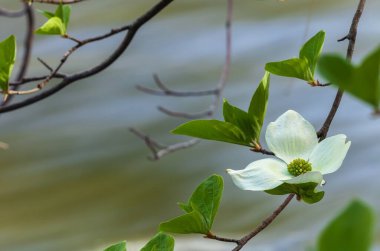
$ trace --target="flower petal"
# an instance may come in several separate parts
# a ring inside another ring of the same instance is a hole
[[[347,137],[343,134],[339,134],[325,139],[318,144],[313,151],[310,156],[309,161],[312,165],[312,170],[321,172],[322,174],[326,174],[334,172],[341,166],[344,159],[351,144],[351,142],[346,142]]]
[[[310,171],[312,172],[307,172],[298,176],[292,178],[287,180],[284,180],[285,183],[294,184],[300,184],[307,183],[311,182],[321,184],[323,183],[323,177],[321,173],[317,171]]]
[[[274,152],[275,155],[289,164],[293,159],[300,158],[307,160],[314,147],[318,144],[318,139],[314,127],[298,113],[292,110],[289,110],[281,115],[276,121],[269,124],[266,131],[266,141],[270,150]]]
[[[233,170],[229,169],[227,170],[236,186],[243,190],[259,191],[266,190],[274,188],[283,183],[282,180],[290,179],[292,176],[288,173],[287,169],[287,165],[283,162],[275,159],[263,159],[250,163],[244,170]]]

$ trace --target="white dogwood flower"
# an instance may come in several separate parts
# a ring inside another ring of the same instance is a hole
[[[292,110],[288,110],[275,121],[270,123],[267,128],[265,137],[268,147],[280,160],[272,158],[264,159],[252,162],[244,170],[227,170],[236,186],[243,190],[261,191],[275,188],[283,183],[296,184],[311,182],[321,184],[323,180],[322,175],[334,172],[340,168],[350,146],[351,142],[346,142],[346,136],[341,134],[329,137],[318,143],[318,138],[314,127],[298,113]]]

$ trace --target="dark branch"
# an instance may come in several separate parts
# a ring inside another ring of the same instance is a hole
[[[346,39],[350,40],[349,41],[349,42],[346,55],[346,59],[350,62],[352,58],[355,45],[357,33],[357,29],[366,1],[367,0],[360,0],[356,11],[352,21],[348,35],[347,35],[343,38],[338,40],[338,41],[342,41]],[[328,132],[331,124],[338,109],[343,95],[343,90],[339,89],[334,100],[333,104],[327,117],[323,125],[319,131],[317,133],[320,140],[321,141],[326,138]]]
[[[37,87],[31,90],[26,91],[23,93],[31,93],[36,92],[43,88],[58,71],[66,61],[69,56],[77,49],[83,45],[83,43],[87,43],[99,40],[110,36],[122,30],[129,30],[119,46],[108,58],[94,67],[66,77],[57,85],[45,91],[23,101],[0,108],[0,113],[9,112],[30,105],[46,98],[56,93],[65,87],[77,81],[94,75],[106,69],[121,56],[122,53],[127,49],[138,30],[147,22],[159,13],[174,0],[162,0],[144,14],[135,20],[131,25],[115,30],[111,31],[111,33],[86,40],[83,40],[81,44],[78,44],[67,51],[56,69],[44,81],[37,85]],[[15,94],[24,94],[21,92],[16,92]]]

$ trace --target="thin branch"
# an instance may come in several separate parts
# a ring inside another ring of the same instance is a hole
[[[192,139],[187,141],[167,146],[160,143],[151,138],[150,136],[145,134],[139,130],[134,128],[130,128],[129,130],[138,137],[144,141],[147,146],[151,151],[153,155],[153,157],[148,157],[152,160],[157,160],[170,153],[193,146],[194,145],[200,141],[200,140],[196,139]]]
[[[356,40],[357,32],[357,28],[362,14],[365,6],[366,0],[360,0],[358,5],[350,27],[349,33],[343,38],[337,41],[342,41],[348,38],[349,42],[346,55],[346,60],[351,61],[353,54]],[[331,124],[338,109],[343,95],[343,89],[338,89],[337,93],[329,113],[322,127],[318,132],[319,140],[321,141],[326,138],[328,132]]]
[[[38,57],[37,56],[37,60],[45,67],[51,72],[55,71],[54,70],[53,68],[42,59]]]
[[[34,82],[43,80],[47,78],[50,74],[49,75],[45,75],[37,77],[34,77],[24,78],[19,81],[10,82],[9,85],[11,86],[15,86],[27,84],[31,82]],[[55,78],[62,79],[66,77],[66,75],[64,74],[56,74],[52,77]]]
[[[203,237],[205,238],[215,240],[223,242],[228,242],[237,243],[235,244],[239,245],[239,241],[238,239],[226,238],[217,236],[210,232],[205,236]]]
[[[278,208],[268,217],[258,226],[251,232],[239,240],[239,244],[233,250],[233,251],[237,251],[242,249],[246,244],[246,243],[271,224],[277,217],[286,207],[294,197],[296,195],[294,194],[290,194]]]
[[[123,40],[112,54],[106,59],[95,66],[86,70],[68,76],[55,86],[45,91],[23,101],[0,108],[0,113],[9,112],[32,104],[42,100],[56,93],[65,87],[84,78],[87,78],[96,74],[104,70],[114,63],[129,46],[138,30],[146,23],[169,5],[174,0],[162,0],[144,14],[138,18],[130,25],[126,27],[120,28],[128,31]],[[43,88],[52,77],[53,75],[57,73],[60,68],[71,54],[83,44],[77,44],[65,53],[60,63],[47,79],[37,85],[37,87],[28,91],[33,91],[35,92]],[[87,43],[100,40],[117,33],[121,29],[116,29],[107,34],[81,41]]]
[[[222,92],[227,82],[229,74],[231,62],[231,45],[232,35],[231,28],[233,9],[233,0],[227,0],[227,11],[225,28],[226,26],[226,49],[224,66],[220,76],[220,79],[215,89],[206,91],[190,92],[179,92],[171,90],[163,84],[156,74],[154,78],[156,84],[160,90],[156,90],[141,86],[137,86],[138,89],[150,94],[170,96],[187,97],[195,97],[200,96],[213,95],[213,101],[206,110],[196,113],[176,112],[160,106],[157,108],[162,112],[170,116],[191,119],[198,119],[204,117],[212,117],[216,111],[220,100]],[[198,138],[168,146],[165,148],[155,148],[153,144],[149,143],[154,140],[145,134],[142,138],[150,149],[154,155],[153,159],[157,160],[167,154],[190,147],[199,142]],[[164,153],[160,155],[156,155],[156,152]]]
[[[173,117],[179,117],[189,119],[198,119],[204,117],[209,117],[213,115],[214,113],[214,109],[210,107],[211,108],[206,109],[206,110],[195,113],[179,112],[173,111],[161,106],[158,106],[158,110],[165,114],[166,114]]]
[[[164,96],[185,97],[199,97],[203,96],[216,95],[219,91],[220,90],[216,89],[201,91],[176,91],[172,90],[165,85],[163,83],[160,79],[157,74],[154,74],[153,76],[155,83],[159,89],[159,90],[139,85],[136,85],[136,88],[141,91],[152,95]]]

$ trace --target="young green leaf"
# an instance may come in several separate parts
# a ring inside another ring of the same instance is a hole
[[[255,128],[256,137],[253,139],[258,143],[259,143],[261,131],[264,121],[266,113],[267,106],[269,95],[270,80],[270,76],[269,72],[265,72],[265,74],[256,90],[251,99],[251,100],[248,111],[249,116],[254,120],[256,125]]]
[[[65,5],[61,4],[59,4],[54,14],[50,12],[46,11],[40,11],[44,16],[48,18],[48,21],[46,22],[39,28],[36,31],[37,34],[52,35],[59,35],[63,36],[67,33],[67,29],[70,18],[71,8],[69,5]]]
[[[359,99],[369,104],[376,109],[379,110],[380,106],[380,47],[379,47],[367,56],[360,65],[356,67],[341,57],[336,55],[326,55],[321,57],[319,64],[319,69],[322,75],[330,82]]]
[[[106,251],[124,251],[128,250],[126,248],[126,242],[124,241],[119,243],[118,243],[111,246],[103,250]]]
[[[175,242],[173,237],[167,234],[163,233],[159,233],[153,237],[141,250],[142,251],[174,251],[174,246]]]
[[[66,5],[60,4],[57,8],[55,12],[55,16],[60,18],[61,19],[63,24],[64,24],[66,31],[70,18],[71,9],[70,5]]]
[[[185,234],[197,233],[202,234],[206,234],[209,232],[209,228],[208,228],[204,218],[198,211],[192,211],[192,212],[176,217],[168,221],[160,223],[159,230],[161,231],[174,233]]]
[[[174,129],[171,133],[185,135],[204,139],[213,140],[231,143],[236,144],[249,146],[249,139],[247,139],[243,131],[235,125],[230,123],[216,120],[194,120],[181,125]]]
[[[180,207],[187,213],[185,214],[160,224],[160,231],[179,233],[185,234],[192,233],[196,233],[207,234],[211,229],[217,212],[219,207],[223,191],[223,178],[217,175],[213,175],[201,183],[193,193],[187,204],[180,204]]]
[[[308,82],[313,82],[314,78],[309,66],[307,59],[303,58],[292,58],[294,59],[283,60],[285,61],[273,62],[266,63],[265,70],[268,71],[273,74],[281,76],[297,78],[304,80]]]
[[[312,74],[313,77],[317,63],[317,61],[319,57],[323,47],[325,37],[325,33],[324,31],[320,31],[305,43],[301,49],[299,54],[299,58],[306,58],[308,61],[310,70]]]
[[[11,35],[0,43],[0,86],[1,90],[6,92],[7,91],[9,86],[8,84],[14,65],[16,57],[16,40],[15,36]]]
[[[248,113],[232,105],[226,100],[224,100],[223,109],[223,113],[225,122],[216,120],[197,120],[188,122],[179,126],[172,131],[172,133],[190,136],[204,139],[220,141],[252,147],[252,143],[259,143],[260,135],[265,116],[269,92],[269,74],[267,71],[252,97]]]
[[[374,222],[375,222],[374,215],[370,207],[362,202],[353,200],[343,212],[330,222],[326,228],[322,232],[318,241],[318,251],[366,251],[370,250],[372,238],[373,238]]]
[[[266,64],[265,69],[271,73],[276,75],[301,79],[306,81],[310,84],[315,84],[314,74],[316,65],[320,54],[322,50],[325,36],[325,31],[320,31],[305,43],[300,50],[299,54],[299,58],[294,58],[282,61],[276,62],[271,62]]]
[[[236,107],[231,105],[226,99],[224,99],[223,106],[223,113],[225,121],[234,125],[238,127],[245,135],[246,140],[247,139],[251,139],[248,141],[251,142],[257,139],[259,135],[258,136],[257,132],[259,129],[257,123],[254,118],[255,117],[251,116],[246,112]]]
[[[66,31],[65,27],[61,19],[57,17],[52,17],[39,28],[34,32],[38,34],[49,35],[63,35],[67,32]]]

